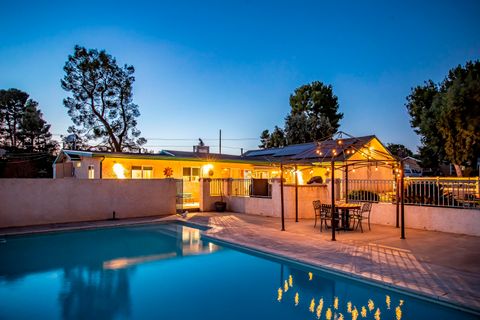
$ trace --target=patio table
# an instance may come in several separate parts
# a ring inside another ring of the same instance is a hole
[[[355,203],[336,202],[335,205],[336,208],[341,209],[342,213],[342,226],[345,231],[350,231],[354,229],[349,228],[350,222],[350,218],[349,211],[352,210],[358,210],[361,208],[361,204]]]

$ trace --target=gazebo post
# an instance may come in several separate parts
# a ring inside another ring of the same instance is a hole
[[[283,178],[283,163],[280,164],[281,178],[280,182],[281,206],[281,218],[282,226],[281,231],[285,231],[285,227],[284,208],[284,194],[283,185],[284,187]]]
[[[401,239],[405,239],[405,231],[404,202],[404,168],[403,159],[400,163],[400,179],[401,177],[400,184],[401,206],[400,205],[401,221]]]
[[[399,228],[399,207],[400,198],[399,197],[399,188],[400,190],[399,184],[400,184],[397,173],[396,171],[394,175],[396,190],[396,224],[396,228]]]
[[[348,163],[345,167],[345,185],[344,183],[345,189],[345,202],[348,203]]]
[[[298,180],[297,165],[295,165],[295,222],[298,222]]]
[[[335,236],[335,192],[334,181],[335,177],[334,170],[334,162],[333,157],[332,155],[331,168],[331,202],[332,210],[331,214],[332,218],[331,224],[332,230],[332,241],[336,241]]]

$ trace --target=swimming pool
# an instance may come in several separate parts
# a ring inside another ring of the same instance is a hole
[[[241,251],[202,238],[198,229],[176,224],[159,224],[7,237],[0,244],[0,319],[29,319],[41,317],[45,319],[223,319],[323,319],[418,319],[422,318],[449,319],[477,319],[475,315],[400,293],[328,273],[306,266]]]

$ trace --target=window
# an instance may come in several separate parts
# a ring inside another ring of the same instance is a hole
[[[184,167],[183,170],[183,180],[186,181],[199,181],[200,173],[200,168],[198,167]]]
[[[149,166],[132,166],[131,172],[132,178],[133,179],[152,179],[153,177],[153,167]]]
[[[153,177],[153,167],[143,167],[143,173],[142,175],[143,179],[152,179]]]
[[[94,165],[89,165],[88,168],[88,179],[93,179],[95,178]]]

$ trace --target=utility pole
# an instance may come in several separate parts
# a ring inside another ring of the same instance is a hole
[[[219,154],[223,153],[222,152],[221,147],[222,149],[222,132],[220,128],[219,133]]]

